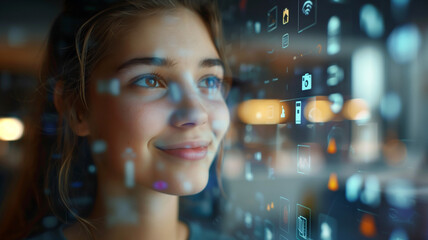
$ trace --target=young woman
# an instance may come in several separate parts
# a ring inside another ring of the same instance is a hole
[[[50,226],[46,215],[55,214],[64,220],[62,225],[33,239],[181,239],[198,238],[192,227],[178,219],[178,196],[194,194],[204,189],[208,179],[208,172],[229,125],[229,113],[223,97],[227,89],[226,72],[221,45],[221,28],[219,16],[214,1],[188,0],[148,0],[106,1],[102,3],[69,0],[52,27],[42,77],[45,86],[52,86],[53,91],[46,90],[41,103],[38,120],[30,133],[28,156],[24,160],[23,173],[10,200],[5,204],[0,234],[0,239],[20,239],[38,234],[43,224]],[[52,101],[59,117],[58,136],[55,145],[49,126],[53,114],[46,114]],[[94,201],[86,208],[80,206],[88,190]]]

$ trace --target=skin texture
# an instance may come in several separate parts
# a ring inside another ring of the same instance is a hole
[[[100,61],[91,75],[88,95],[89,109],[80,113],[81,120],[74,128],[78,135],[88,137],[92,143],[100,140],[106,143],[106,150],[94,155],[97,171],[99,187],[93,212],[89,219],[96,219],[96,239],[186,239],[188,234],[186,225],[178,221],[178,196],[198,193],[207,185],[210,166],[229,125],[229,113],[220,89],[216,88],[217,79],[222,80],[224,72],[218,60],[219,56],[207,28],[198,15],[185,8],[171,9],[138,19],[126,32],[116,39],[107,57]],[[99,84],[109,83],[111,78],[120,83],[120,95],[99,90]],[[85,234],[78,224],[64,230],[67,239],[82,239]],[[124,220],[117,216],[118,208],[124,204],[130,208],[130,213],[137,213],[137,221],[132,221],[131,215]],[[166,64],[161,61],[134,61],[129,65],[130,59],[152,57],[167,59]],[[127,161],[133,163],[132,174],[128,176],[125,165]],[[183,146],[176,146],[188,142],[195,151],[182,150]],[[130,176],[135,183],[131,186],[126,186],[125,179]],[[173,154],[163,150],[180,148]],[[132,149],[132,154],[126,153],[126,149]],[[193,147],[203,144],[202,148]]]

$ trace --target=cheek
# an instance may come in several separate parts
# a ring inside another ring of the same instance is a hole
[[[230,118],[229,111],[225,102],[222,100],[223,101],[210,102],[207,106],[207,110],[209,114],[211,127],[214,133],[220,141],[223,138],[229,126],[230,122]]]
[[[107,151],[102,161],[108,161],[110,166],[120,169],[122,168],[125,160],[122,156],[126,149],[130,148],[140,157],[145,151],[150,141],[167,128],[168,110],[160,103],[153,102],[147,103],[138,102],[131,99],[126,99],[102,97],[93,101],[90,118],[91,138],[92,141],[100,140],[106,142],[107,146]]]
[[[165,121],[167,115],[158,104],[130,103],[124,101],[112,100],[110,101],[106,100],[102,102],[103,106],[99,106],[99,104],[94,104],[90,121],[91,134],[93,137],[104,136],[110,139],[114,138],[116,142],[119,141],[124,141],[129,142],[136,138],[145,138],[146,134],[148,136],[165,126],[164,119]]]

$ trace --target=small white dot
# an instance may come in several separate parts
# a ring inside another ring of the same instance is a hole
[[[192,184],[189,182],[187,181],[183,183],[183,190],[186,192],[190,192],[192,189]]]

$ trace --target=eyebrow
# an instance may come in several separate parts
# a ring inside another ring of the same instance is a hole
[[[223,70],[223,71],[225,70],[225,66],[224,62],[220,59],[216,58],[207,58],[209,59],[204,59],[200,62],[199,66],[202,67],[211,67],[220,66]]]
[[[141,58],[134,58],[129,60],[122,64],[118,67],[117,71],[127,68],[133,65],[144,65],[163,66],[170,67],[175,65],[176,63],[171,60],[167,58],[151,57],[145,57]]]
[[[129,60],[122,64],[118,67],[117,71],[127,68],[134,65],[150,65],[154,66],[171,67],[177,64],[176,62],[168,58],[150,57],[143,57],[141,58],[134,58]],[[199,67],[206,68],[212,67],[219,66],[223,69],[223,72],[225,70],[225,66],[222,60],[221,60],[217,58],[208,58],[200,61],[199,66]]]

